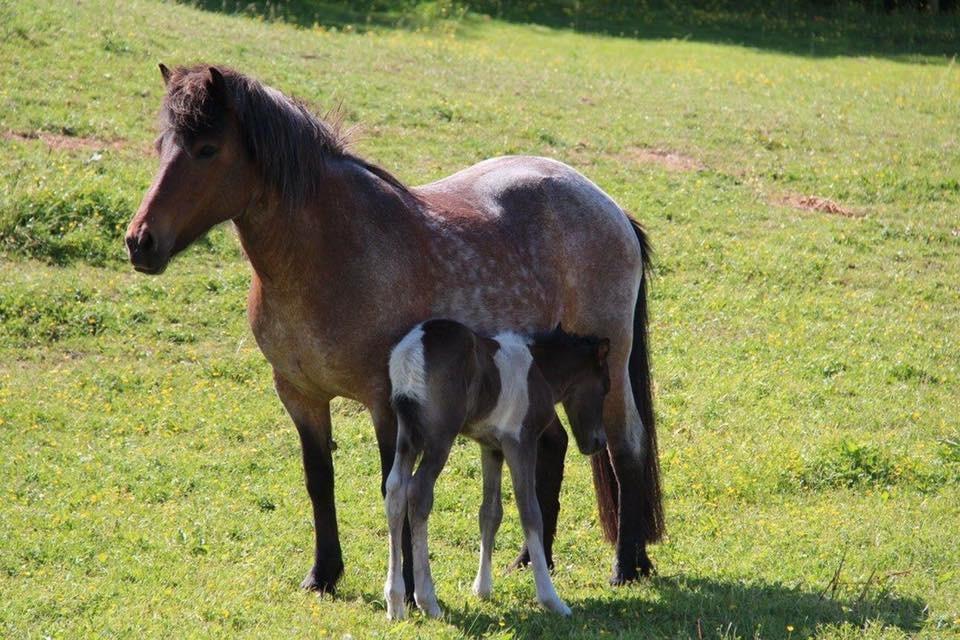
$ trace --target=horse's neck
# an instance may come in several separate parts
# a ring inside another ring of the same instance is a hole
[[[297,289],[304,286],[307,277],[314,286],[323,284],[322,280],[335,279],[348,268],[355,268],[360,261],[376,263],[378,249],[384,247],[384,226],[388,226],[391,233],[396,234],[412,231],[418,224],[418,212],[408,201],[380,179],[347,159],[331,160],[315,199],[300,210],[288,211],[278,198],[264,197],[261,202],[235,221],[241,243],[259,281],[265,289]]]

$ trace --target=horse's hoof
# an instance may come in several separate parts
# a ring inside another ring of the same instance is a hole
[[[646,560],[641,562],[639,568],[639,573],[641,577],[648,578],[657,575],[656,569],[652,562]]]
[[[304,590],[333,595],[336,590],[336,583],[343,572],[343,567],[342,563],[330,567],[323,568],[316,565],[309,571],[301,583],[300,588]]]
[[[615,586],[623,586],[631,583],[637,581],[638,577],[636,570],[635,569],[631,571],[615,570],[609,581],[610,585]]]
[[[512,564],[509,565],[507,569],[507,573],[528,567],[530,563],[529,551],[524,547]],[[554,563],[552,557],[548,557],[547,560],[547,564],[548,570],[552,573],[554,569]]]

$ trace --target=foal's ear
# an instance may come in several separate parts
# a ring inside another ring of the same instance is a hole
[[[208,67],[209,76],[208,83],[211,96],[219,103],[225,106],[229,106],[229,102],[227,88],[225,79],[220,70],[215,67]]]
[[[169,86],[171,77],[171,72],[169,68],[163,63],[159,63],[159,69],[163,78],[165,86]]]
[[[597,347],[597,360],[599,365],[605,364],[607,357],[609,353],[610,346],[610,342],[608,338],[604,338],[599,341]]]

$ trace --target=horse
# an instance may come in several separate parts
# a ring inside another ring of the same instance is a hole
[[[578,447],[583,454],[592,456],[606,447],[602,418],[603,400],[610,387],[607,359],[609,340],[566,333],[559,325],[554,331],[527,338],[508,331],[491,338],[480,336],[459,322],[437,318],[417,325],[392,349],[388,366],[392,390],[392,405],[399,419],[395,458],[386,485],[385,504],[389,527],[389,566],[384,591],[389,619],[404,618],[405,586],[401,577],[401,539],[405,516],[409,521],[412,538],[415,599],[417,606],[431,617],[441,617],[430,567],[427,540],[427,524],[433,501],[434,486],[458,434],[466,435],[481,444],[483,499],[479,517],[481,535],[480,564],[472,591],[483,599],[492,594],[492,548],[502,517],[501,492],[502,464],[508,462],[539,601],[548,610],[568,617],[572,610],[556,595],[544,554],[542,515],[536,498],[535,479],[537,441],[553,419],[555,403],[564,403]]]
[[[388,171],[351,153],[342,126],[316,116],[302,103],[233,69],[204,65],[171,69],[159,66],[165,85],[155,145],[160,165],[124,235],[132,268],[146,274],[161,274],[173,257],[214,226],[231,220],[252,271],[247,317],[257,344],[272,367],[275,390],[299,433],[307,491],[312,504],[315,533],[314,562],[301,587],[331,593],[344,568],[335,507],[330,400],[339,396],[360,401],[371,413],[381,465],[381,493],[394,460],[398,422],[390,403],[389,350],[411,326],[431,316],[457,319],[490,336],[506,329],[530,334],[562,324],[573,332],[609,337],[611,390],[603,403],[608,455],[591,457],[602,530],[616,546],[611,584],[624,584],[653,570],[645,546],[662,537],[663,519],[648,349],[647,291],[650,251],[645,232],[600,188],[564,163],[545,158],[513,156],[488,159],[438,181],[409,188]],[[544,519],[544,550],[550,565],[567,437],[556,416],[538,443],[537,492]],[[404,576],[408,594],[414,592],[409,544],[404,543]],[[522,549],[517,564],[528,562],[529,554]]]

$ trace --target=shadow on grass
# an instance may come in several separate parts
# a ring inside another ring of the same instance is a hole
[[[677,637],[758,636],[766,638],[809,637],[821,626],[844,626],[861,628],[866,624],[897,628],[908,634],[918,631],[923,623],[925,604],[917,599],[896,597],[885,590],[874,588],[850,598],[838,598],[801,588],[782,585],[673,576],[654,579],[640,586],[609,590],[609,597],[568,600],[574,616],[563,619],[539,609],[504,610],[497,616],[473,609],[468,601],[460,608],[443,601],[446,622],[455,627],[466,637],[481,638],[496,632],[512,631],[513,637],[548,638],[613,636],[618,637]],[[362,594],[368,605],[382,614],[384,606],[378,596]],[[414,624],[423,617],[414,613]]]
[[[509,22],[539,25],[552,28],[645,40],[676,39],[743,46],[805,56],[874,56],[908,60],[917,56],[950,58],[960,52],[960,14],[930,15],[908,10],[889,16],[848,2],[836,6],[803,2],[770,3],[757,0],[698,2],[651,1],[647,2],[564,2],[557,0],[530,2],[505,2],[501,0],[479,0],[456,2],[427,2],[420,0],[356,0],[352,2],[315,0],[181,0],[204,10],[253,16],[308,27],[319,25],[359,31],[386,28],[415,29],[443,24],[465,33],[485,15]]]

